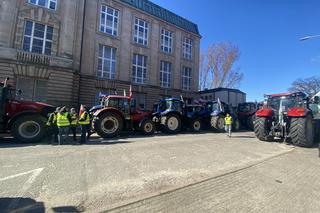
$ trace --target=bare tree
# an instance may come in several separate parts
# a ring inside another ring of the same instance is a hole
[[[243,78],[243,74],[240,71],[239,67],[234,68],[235,66],[235,62],[240,58],[240,52],[238,47],[228,42],[213,44],[201,55],[200,60],[200,89],[202,90],[206,88],[217,88],[222,87],[231,88],[235,88],[239,87],[241,82]]]
[[[311,77],[303,79],[298,79],[294,81],[289,89],[290,92],[303,92],[309,95],[310,96],[312,96],[316,94],[320,91],[320,77],[318,76],[314,76],[312,77]]]

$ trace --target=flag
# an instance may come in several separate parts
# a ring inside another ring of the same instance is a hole
[[[85,110],[83,105],[81,104],[79,112],[79,118]]]
[[[129,94],[130,99],[131,99],[133,95],[132,90],[132,85],[130,85]]]

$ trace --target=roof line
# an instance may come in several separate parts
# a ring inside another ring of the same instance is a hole
[[[200,36],[199,30],[197,24],[194,23],[170,11],[148,0],[119,0],[122,2],[130,5],[136,8],[148,13],[161,19],[167,22],[182,28],[183,29],[196,34]]]

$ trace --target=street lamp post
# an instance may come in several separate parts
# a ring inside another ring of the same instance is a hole
[[[308,36],[300,38],[300,41],[303,41],[311,39],[320,37],[320,35],[311,35],[313,36]]]

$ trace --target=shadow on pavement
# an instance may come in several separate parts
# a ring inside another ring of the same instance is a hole
[[[42,213],[46,212],[45,206],[43,202],[39,202],[35,200],[30,198],[16,197],[3,197],[5,198],[0,198],[0,212],[3,213],[19,212],[30,213]],[[55,207],[51,209],[53,212],[60,213],[64,212],[68,213],[70,212],[74,213],[83,212],[83,210],[76,208],[78,207],[70,206],[63,206],[59,207]]]

